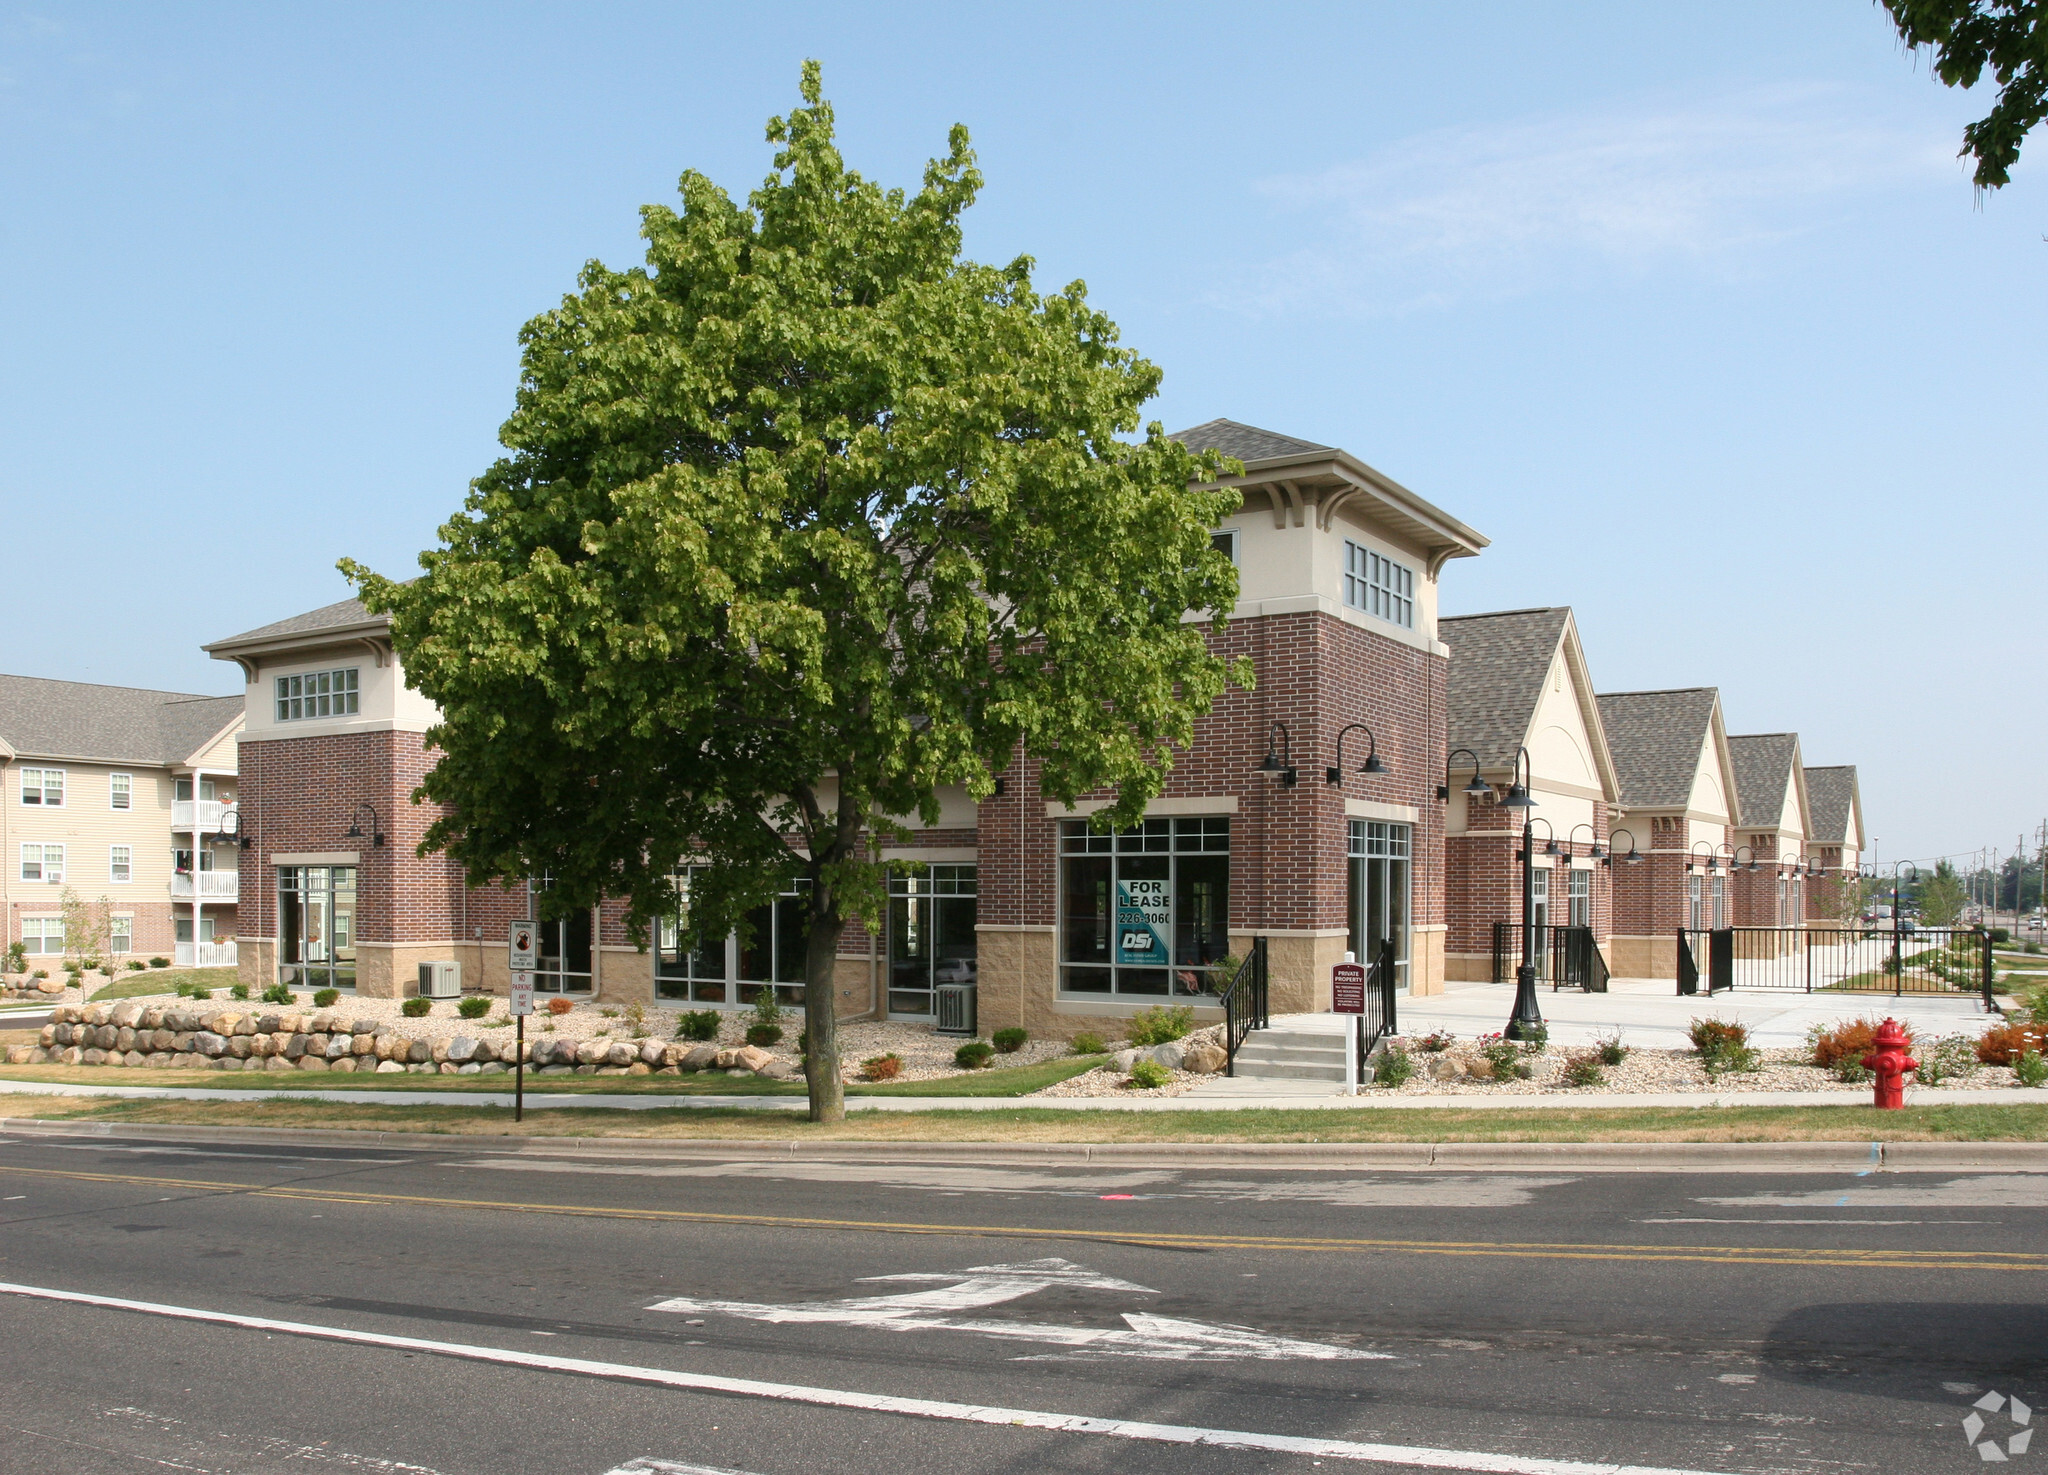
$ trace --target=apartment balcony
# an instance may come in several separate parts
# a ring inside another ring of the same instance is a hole
[[[237,965],[237,947],[234,941],[193,943],[180,941],[175,944],[175,964],[181,968],[229,966]]]
[[[174,831],[212,833],[221,831],[223,813],[233,808],[232,803],[215,800],[173,800],[172,827]]]
[[[195,875],[188,872],[177,873],[172,877],[170,895],[174,900],[237,901],[239,891],[239,873],[235,871],[201,871]]]

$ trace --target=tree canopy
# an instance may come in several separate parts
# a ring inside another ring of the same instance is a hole
[[[643,208],[644,266],[586,265],[574,294],[524,327],[522,380],[494,462],[406,584],[343,562],[368,607],[388,612],[409,682],[441,707],[428,741],[441,752],[421,791],[447,808],[424,842],[459,859],[474,880],[546,875],[552,911],[626,897],[636,929],[677,909],[676,867],[695,859],[683,936],[718,939],[798,877],[809,897],[807,1056],[814,1117],[841,1111],[831,968],[844,918],[879,915],[884,887],[875,842],[936,819],[942,785],[985,797],[1019,750],[1041,759],[1043,791],[1065,801],[1108,785],[1119,794],[1106,823],[1135,820],[1226,681],[1251,677],[1211,654],[1204,635],[1236,602],[1236,570],[1209,537],[1237,494],[1199,487],[1232,465],[1186,449],[1138,417],[1161,372],[1126,347],[1080,283],[1041,294],[1027,256],[995,268],[962,257],[961,218],[982,182],[962,126],[913,194],[881,188],[843,165],[815,62],[804,66],[801,106],[768,124],[775,169],[743,206],[694,170],[680,177],[681,209]]]
[[[1994,190],[2007,184],[2025,138],[2048,111],[2048,0],[1881,0],[1906,46],[1932,50],[1935,75],[1946,85],[1973,88],[1988,67],[1999,88],[1998,96],[1989,114],[1965,128],[1962,155],[1976,159],[1973,181],[1982,190]]]

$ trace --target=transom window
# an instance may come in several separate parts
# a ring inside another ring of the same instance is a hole
[[[1361,545],[1347,540],[1344,546],[1343,598],[1346,605],[1404,628],[1413,628],[1414,570]]]
[[[65,847],[60,844],[22,844],[20,850],[20,876],[23,881],[62,882],[64,878]]]
[[[753,1005],[764,988],[772,988],[778,1005],[802,1008],[808,931],[809,882],[795,878],[773,902],[748,911],[745,941],[737,931],[721,939],[701,939],[692,951],[683,947],[692,882],[706,867],[685,867],[678,871],[675,882],[679,901],[678,913],[659,923],[655,989],[659,997],[728,1005]]]
[[[1219,966],[1228,953],[1229,818],[1148,819],[1122,833],[1095,832],[1086,820],[1061,821],[1061,986],[1064,993],[1081,996],[1197,996],[1217,993],[1226,982]]]
[[[132,775],[125,773],[111,773],[109,777],[109,796],[110,808],[116,810],[127,810],[132,808]]]
[[[276,717],[279,722],[358,714],[359,709],[359,667],[276,677]]]
[[[26,806],[59,807],[64,804],[65,782],[65,770],[51,768],[22,768],[21,772],[21,803]]]

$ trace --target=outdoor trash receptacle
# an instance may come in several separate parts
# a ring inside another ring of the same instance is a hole
[[[977,1032],[976,1005],[976,985],[972,983],[938,983],[934,988],[935,1031],[940,1034],[973,1037]]]

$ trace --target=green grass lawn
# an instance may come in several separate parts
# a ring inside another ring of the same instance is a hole
[[[224,989],[238,981],[238,970],[232,967],[198,969],[148,969],[126,973],[91,994],[91,1002],[109,1002],[128,998],[171,993],[181,984],[197,985],[215,989]]]
[[[516,1125],[508,1108],[317,1102],[273,1098],[231,1102],[71,1097],[16,1098],[0,1108],[7,1116],[59,1120],[403,1131],[458,1136],[803,1141],[1174,1143],[1178,1142],[1511,1142],[2048,1141],[2048,1106],[2029,1104],[1912,1107],[1881,1113],[1866,1103],[1805,1107],[1602,1108],[1397,1111],[1266,1109],[1153,1112],[1083,1112],[1035,1107],[897,1112],[854,1109],[841,1124],[815,1125],[797,1112],[734,1108],[536,1111]]]
[[[416,1091],[467,1094],[509,1092],[514,1085],[511,1073],[467,1076],[374,1074],[319,1072],[231,1072],[41,1065],[0,1067],[0,1078],[61,1084],[198,1087],[278,1094],[307,1091]],[[773,1096],[804,1096],[805,1084],[708,1073],[674,1076],[546,1076],[528,1072],[525,1089],[537,1092],[583,1094]],[[1039,1064],[917,1082],[848,1085],[848,1096],[936,1096],[989,1097],[1022,1096],[1095,1067],[1102,1056],[1064,1058]]]

